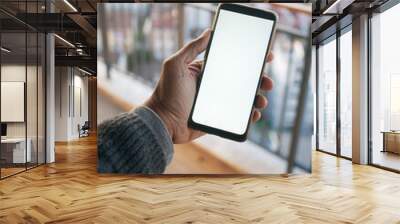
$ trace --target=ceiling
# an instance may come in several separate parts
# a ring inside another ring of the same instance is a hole
[[[94,74],[96,73],[96,66],[97,54],[96,50],[97,38],[96,30],[97,24],[97,19],[96,4],[100,1],[92,0],[51,0],[47,6],[44,0],[25,1],[11,0],[1,0],[0,5],[0,25],[2,32],[2,45],[12,51],[7,54],[7,60],[16,62],[23,61],[26,55],[30,58],[36,57],[36,51],[41,50],[37,48],[36,37],[37,33],[50,32],[57,34],[55,41],[56,66],[61,65],[78,66]],[[2,55],[6,54],[2,51]],[[40,44],[39,47],[44,47]],[[49,13],[50,9],[52,13]]]
[[[313,44],[317,44],[336,33],[337,30],[343,28],[352,23],[353,18],[365,13],[367,13],[376,9],[385,4],[389,0],[310,0],[313,4],[313,12],[311,29],[313,41]]]
[[[7,57],[16,59],[26,55],[25,44],[25,31],[31,32],[35,31],[44,32],[55,32],[60,38],[55,38],[56,65],[69,65],[78,66],[88,70],[95,74],[97,55],[96,49],[97,39],[97,17],[96,4],[102,2],[118,2],[113,0],[51,0],[49,5],[45,6],[45,0],[24,1],[12,0],[1,0],[0,5],[0,25],[3,33],[2,38],[2,45],[13,51]],[[340,29],[350,24],[353,18],[361,14],[377,8],[389,0],[305,0],[304,2],[313,3],[313,11],[311,30],[314,44],[318,43],[335,33],[337,29]],[[35,53],[37,49],[35,43],[31,43],[32,36],[28,34],[28,56]],[[48,13],[51,7],[53,13]]]

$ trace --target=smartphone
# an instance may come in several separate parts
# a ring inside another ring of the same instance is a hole
[[[205,54],[202,70],[197,85],[197,90],[191,112],[188,121],[188,126],[193,129],[199,130],[233,140],[238,141],[246,141],[248,130],[251,119],[253,107],[261,80],[266,58],[268,54],[275,29],[277,18],[276,14],[270,11],[266,11],[236,4],[220,4],[215,15],[210,38]]]

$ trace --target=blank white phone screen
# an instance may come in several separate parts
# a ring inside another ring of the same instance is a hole
[[[253,103],[264,62],[264,57],[266,53],[271,36],[274,21],[248,15],[238,13],[226,10],[220,10],[209,51],[201,83],[192,116],[192,120],[197,123],[229,132],[235,134],[242,135],[246,132],[247,126],[252,110]]]

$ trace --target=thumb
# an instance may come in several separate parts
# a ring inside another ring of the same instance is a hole
[[[210,29],[206,29],[201,35],[184,46],[178,53],[178,57],[184,61],[185,63],[189,63],[196,59],[197,56],[205,50],[208,44],[210,37],[211,31]]]

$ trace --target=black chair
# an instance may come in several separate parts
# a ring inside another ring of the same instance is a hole
[[[79,138],[84,137],[90,136],[89,135],[90,125],[89,121],[85,121],[85,122],[80,128],[80,125],[78,125],[79,137]]]

